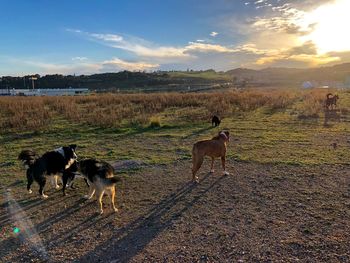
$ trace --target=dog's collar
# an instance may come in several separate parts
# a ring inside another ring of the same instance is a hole
[[[63,148],[64,147],[59,147],[61,148],[57,148],[55,151],[59,153],[64,157],[62,158],[65,158],[65,154]]]

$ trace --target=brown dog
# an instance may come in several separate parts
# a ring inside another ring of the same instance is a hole
[[[225,164],[226,152],[227,146],[226,146],[229,141],[229,131],[220,131],[217,136],[216,136],[210,140],[206,140],[200,141],[194,144],[192,151],[192,159],[193,163],[192,172],[193,178],[192,176],[192,181],[199,182],[199,178],[195,175],[200,168],[204,160],[204,156],[208,156],[212,158],[211,167],[211,173],[214,173],[213,167],[214,159],[220,157],[222,162],[223,171],[224,175],[230,174],[226,171]]]
[[[326,96],[326,98],[325,105],[326,109],[335,109],[333,108],[337,106],[337,103],[336,105],[338,98],[339,100],[339,96],[337,95],[332,95],[332,93],[328,93]]]

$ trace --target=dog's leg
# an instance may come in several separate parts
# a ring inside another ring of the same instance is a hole
[[[211,166],[210,173],[214,173],[213,164],[214,166],[214,159],[212,156]]]
[[[99,206],[99,212],[101,216],[103,213],[103,208],[102,199],[104,192],[104,190],[102,190],[98,189],[97,192],[97,198]]]
[[[118,210],[115,206],[115,201],[114,203],[115,198],[115,194],[116,190],[114,186],[113,186],[110,191],[107,192],[108,195],[111,201],[111,205],[113,210],[115,211],[113,212],[118,212]]]
[[[53,188],[58,189],[59,187],[57,183],[57,176],[56,174],[53,174],[49,175],[49,177],[50,183]]]
[[[224,156],[222,157],[221,158],[223,171],[223,175],[228,175],[230,174],[226,171],[225,164],[225,156]]]
[[[58,175],[54,175],[54,185],[55,189],[59,189],[58,180]]]
[[[192,180],[193,182],[197,182],[198,184],[199,180],[198,176],[196,176],[197,171],[198,171],[201,166],[203,162],[203,157],[201,156],[202,157],[194,158],[193,157],[193,162],[192,173],[193,177],[192,175]]]
[[[31,168],[27,169],[26,173],[27,177],[27,190],[30,194],[32,193],[31,186],[33,182],[34,178],[33,180],[33,176],[30,170],[30,169]]]
[[[63,196],[66,196],[65,190],[67,185],[68,178],[68,174],[64,172],[63,171],[62,180],[62,186]]]
[[[87,179],[85,177],[84,180],[87,186],[90,187],[90,185]]]
[[[44,194],[44,188],[46,183],[46,179],[45,177],[41,179],[39,183],[39,193],[42,197],[43,198],[45,199],[49,197],[48,196]]]
[[[89,194],[84,196],[86,199],[91,199],[93,196],[95,192],[95,188],[93,184],[89,186]]]

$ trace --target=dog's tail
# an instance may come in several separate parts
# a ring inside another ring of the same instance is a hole
[[[18,160],[22,161],[22,162],[24,165],[29,167],[33,165],[38,157],[34,151],[30,150],[25,150],[21,151],[18,157]]]
[[[115,184],[120,181],[120,178],[118,177],[113,176],[115,177],[103,178],[103,180],[104,184],[108,186],[111,186]]]

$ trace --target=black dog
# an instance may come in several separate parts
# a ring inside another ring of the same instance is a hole
[[[212,125],[213,127],[215,123],[215,127],[220,125],[221,121],[219,117],[215,115],[212,117]]]
[[[75,189],[75,187],[73,187],[73,181],[78,174],[78,176],[80,175],[78,171],[79,167],[79,162],[75,161],[68,169],[65,169],[62,175],[62,181],[63,185],[62,192],[63,190],[63,195],[66,196],[66,194],[65,190],[68,186],[73,189]],[[84,176],[84,180],[86,184],[88,187],[90,186],[87,179]]]
[[[18,157],[23,163],[27,168],[27,181],[28,179],[27,188],[28,192],[31,193],[31,185],[34,180],[39,184],[39,193],[43,198],[47,198],[48,196],[44,194],[44,189],[46,182],[46,176],[52,176],[57,178],[56,175],[62,173],[70,167],[76,161],[77,157],[76,152],[75,154],[76,145],[71,145],[66,147],[61,147],[53,151],[47,152],[40,157],[36,157],[35,152],[29,150],[25,150],[20,153]],[[56,189],[57,187],[57,180],[56,182]]]

